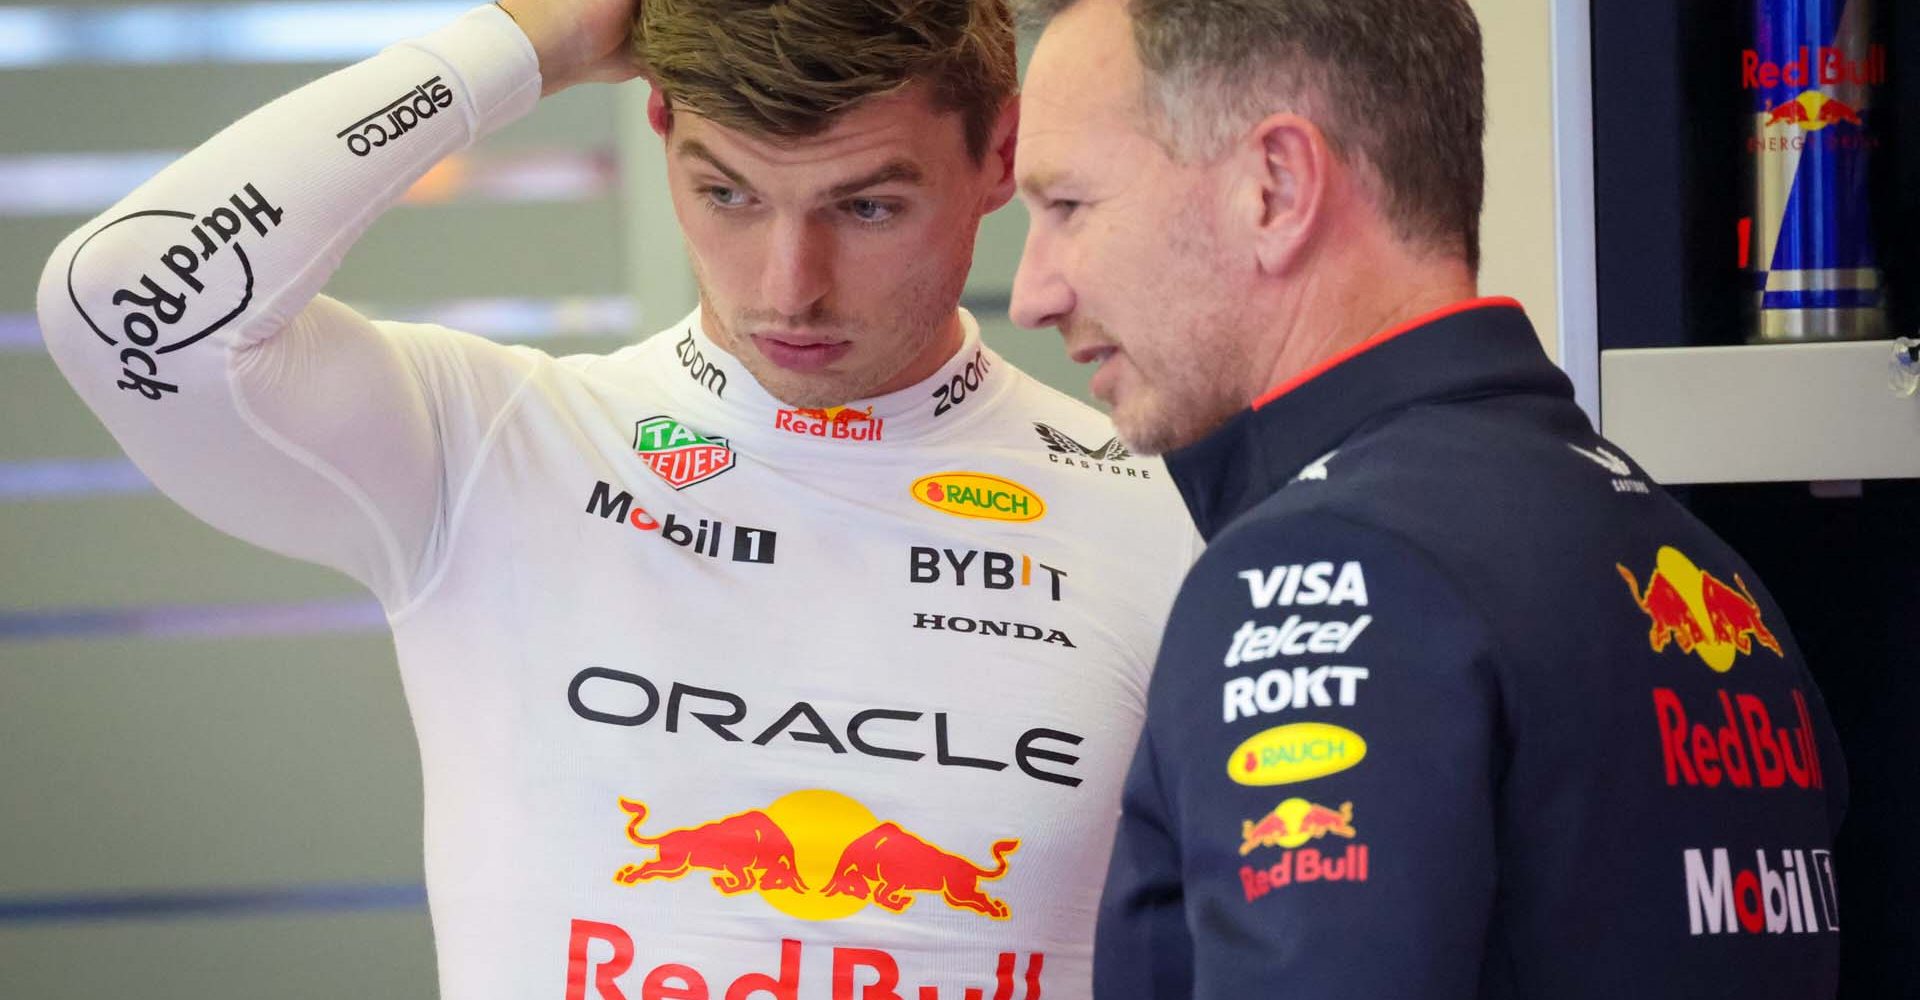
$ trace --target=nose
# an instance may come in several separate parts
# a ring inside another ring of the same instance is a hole
[[[1024,328],[1035,329],[1059,324],[1075,307],[1075,295],[1055,259],[1058,251],[1051,236],[1038,220],[1030,220],[1029,230],[1013,285],[1009,316],[1016,324]]]
[[[763,276],[762,293],[767,307],[786,317],[803,317],[809,315],[830,290],[833,282],[835,248],[830,235],[820,226],[805,219],[777,220],[771,229]]]

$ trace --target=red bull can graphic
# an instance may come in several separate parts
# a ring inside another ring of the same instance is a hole
[[[1878,338],[1886,335],[1882,277],[1874,245],[1869,188],[1870,154],[1878,139],[1870,132],[1872,95],[1888,78],[1886,47],[1871,40],[1871,0],[1754,0],[1753,46],[1741,53],[1742,88],[1753,97],[1754,130],[1748,144],[1754,165],[1751,216],[1743,221],[1741,265],[1751,277],[1755,312],[1750,340],[1776,342]]]

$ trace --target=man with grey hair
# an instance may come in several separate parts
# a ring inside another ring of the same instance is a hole
[[[1012,304],[1018,322],[1057,326],[1135,449],[1163,452],[1210,545],[1185,582],[1163,639],[1101,911],[1095,989],[1099,997],[1817,997],[1834,993],[1839,923],[1830,846],[1845,805],[1845,770],[1822,701],[1778,608],[1749,566],[1593,429],[1514,300],[1476,298],[1484,111],[1480,32],[1465,0],[1055,0],[1028,73],[1015,169],[1033,221]]]

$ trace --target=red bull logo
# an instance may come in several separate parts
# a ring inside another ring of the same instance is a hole
[[[967,985],[984,981],[985,965],[968,970],[945,958],[929,970],[924,948],[918,955],[898,956],[884,948],[843,945],[825,947],[790,938],[779,940],[777,965],[773,972],[764,971],[772,956],[761,962],[717,961],[705,954],[702,968],[682,961],[665,961],[648,969],[635,967],[639,951],[634,935],[616,924],[577,918],[571,921],[567,954],[565,1000],[767,1000],[798,1000],[802,997],[830,1000],[937,1000],[941,997],[981,1000],[1043,1000],[1044,953],[1003,951],[994,956],[989,986]],[[912,985],[917,973],[932,972],[947,982]],[[659,935],[642,936],[643,944],[659,948]],[[772,950],[773,941],[760,946]]]
[[[1281,848],[1283,852],[1277,860],[1261,866],[1245,865],[1238,871],[1246,903],[1251,903],[1272,892],[1293,885],[1320,882],[1363,882],[1368,880],[1369,848],[1363,843],[1351,843],[1337,855],[1303,844],[1332,835],[1352,841],[1358,834],[1353,825],[1353,804],[1345,801],[1337,811],[1298,797],[1284,800],[1273,811],[1257,820],[1243,820],[1240,854],[1244,857],[1261,848]]]
[[[1794,125],[1807,132],[1817,132],[1831,125],[1844,124],[1862,127],[1863,121],[1858,108],[1837,98],[1830,97],[1820,91],[1810,89],[1792,100],[1782,102],[1766,112],[1762,127],[1769,128],[1784,125]]]
[[[1856,108],[1838,99],[1829,98],[1821,102],[1817,115],[1818,128],[1830,124],[1849,124],[1862,127],[1863,123]]]
[[[1825,788],[1817,735],[1805,697],[1799,689],[1792,690],[1793,711],[1785,726],[1776,723],[1774,711],[1757,695],[1718,690],[1716,712],[1690,714],[1686,703],[1674,689],[1656,686],[1652,695],[1668,786],[1730,787],[1738,789]]]
[[[626,830],[630,843],[656,851],[653,860],[621,867],[614,881],[630,886],[649,881],[679,879],[696,870],[710,872],[713,887],[727,897],[754,891],[777,910],[805,920],[834,920],[851,916],[870,902],[893,913],[903,913],[921,896],[933,896],[953,909],[972,912],[996,921],[1010,918],[1010,906],[981,887],[1008,874],[1008,857],[1021,846],[1018,838],[995,840],[989,848],[992,865],[980,865],[890,821],[881,821],[856,800],[826,789],[792,792],[760,810],[750,810],[706,823],[645,836],[640,830],[649,813],[645,804],[621,797],[620,808],[631,817]]]
[[[1258,820],[1243,820],[1242,843],[1239,853],[1244,856],[1261,847],[1295,848],[1330,834],[1349,839],[1357,836],[1352,821],[1352,802],[1344,802],[1337,811],[1298,797],[1287,799]]]
[[[1628,586],[1635,603],[1650,620],[1649,643],[1655,653],[1665,652],[1669,645],[1677,645],[1681,652],[1698,655],[1714,672],[1728,672],[1739,656],[1751,654],[1756,643],[1779,656],[1785,655],[1778,640],[1765,623],[1759,605],[1737,572],[1732,586],[1694,564],[1684,553],[1665,545],[1657,551],[1655,568],[1642,591],[1633,571],[1621,563],[1615,567]]]
[[[642,865],[625,865],[614,878],[625,886],[656,879],[679,879],[695,869],[713,870],[712,884],[722,893],[729,896],[757,888],[764,892],[787,890],[804,894],[808,888],[798,875],[794,847],[782,829],[762,811],[752,810],[695,827],[671,831],[656,837],[643,836],[639,829],[649,812],[643,803],[621,798],[620,807],[633,816],[627,827],[627,838],[637,846],[655,848],[657,858]]]
[[[879,441],[883,439],[884,419],[873,416],[873,407],[869,406],[862,410],[856,410],[845,405],[825,408],[806,408],[782,409],[776,412],[775,428],[799,435],[858,442]]]
[[[1763,59],[1756,49],[1745,49],[1742,54],[1742,88],[1771,90],[1779,87],[1806,88],[1844,86],[1876,86],[1888,81],[1887,53],[1884,44],[1869,45],[1864,58],[1850,58],[1847,50],[1839,46],[1799,47],[1795,57],[1785,62]]]
[[[876,827],[847,846],[835,867],[836,875],[825,891],[827,896],[849,895],[861,899],[871,898],[876,904],[895,913],[904,912],[914,899],[908,893],[937,893],[949,907],[973,911],[996,920],[1006,920],[1011,913],[1005,903],[981,891],[979,882],[1003,877],[1009,868],[1005,857],[1019,848],[1019,839],[998,840],[990,847],[996,866],[983,868],[962,857],[941,850],[889,821]]]
[[[1369,849],[1366,844],[1350,844],[1338,855],[1327,854],[1316,848],[1309,847],[1286,851],[1275,863],[1263,867],[1243,866],[1239,872],[1246,903],[1251,903],[1275,891],[1291,886],[1320,882],[1335,883],[1366,882],[1369,876]]]

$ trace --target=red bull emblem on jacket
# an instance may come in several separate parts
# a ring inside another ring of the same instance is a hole
[[[1663,652],[1671,645],[1677,645],[1681,652],[1697,654],[1714,672],[1729,671],[1739,656],[1753,653],[1756,642],[1778,656],[1784,655],[1778,639],[1765,624],[1759,605],[1737,572],[1732,587],[1710,572],[1701,569],[1677,549],[1663,545],[1657,552],[1655,567],[1643,591],[1632,570],[1622,564],[1615,564],[1637,605],[1650,619],[1649,643],[1655,653]]]
[[[1344,802],[1337,811],[1296,797],[1287,799],[1257,821],[1243,820],[1240,854],[1244,857],[1259,847],[1295,848],[1331,833],[1350,840],[1357,835],[1352,823],[1353,802]]]

